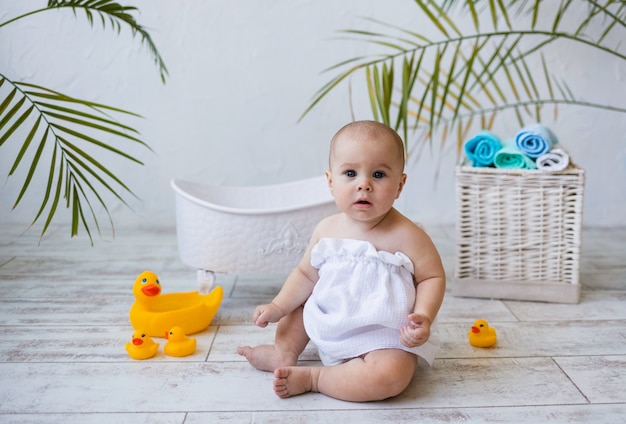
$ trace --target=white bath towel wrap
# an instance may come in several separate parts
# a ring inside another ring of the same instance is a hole
[[[431,365],[439,348],[439,343],[435,327],[431,325],[431,337],[424,345],[414,348],[405,347],[400,340],[400,328],[409,324],[408,316],[413,310],[416,291],[413,281],[413,266],[411,260],[402,252],[392,253],[378,250],[369,242],[357,240],[324,238],[312,249],[311,264],[319,270],[319,279],[304,307],[304,323],[307,333],[320,352],[320,357],[325,365],[337,364],[374,350],[392,348],[415,353],[421,358],[420,365]]]

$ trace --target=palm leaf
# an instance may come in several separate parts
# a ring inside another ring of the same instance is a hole
[[[54,197],[50,206],[47,218],[43,227],[41,234],[45,234],[56,212],[61,196],[61,187],[63,186],[64,176],[64,163],[62,160],[58,169],[58,175],[56,181],[57,183]],[[53,182],[54,182],[54,177],[49,179],[44,199],[37,215],[33,221],[33,225],[42,213],[43,213],[48,205],[49,197]],[[55,169],[57,153],[56,144],[53,156],[53,160],[51,163],[50,171],[52,176]]]
[[[479,117],[482,125],[492,126],[504,111],[511,111],[522,125],[526,119],[540,120],[542,107],[551,103],[557,111],[558,105],[571,105],[609,110],[624,113],[626,108],[600,104],[579,99],[565,82],[550,75],[542,54],[544,48],[561,40],[566,40],[584,45],[626,61],[626,54],[618,47],[606,44],[609,34],[626,29],[626,3],[622,0],[584,0],[589,9],[585,17],[570,12],[583,1],[565,0],[550,7],[538,0],[464,0],[413,0],[422,19],[416,25],[421,28],[425,22],[433,24],[439,33],[439,39],[431,40],[424,34],[380,22],[387,30],[396,29],[398,34],[358,30],[343,30],[364,42],[384,49],[370,57],[359,57],[358,64],[347,69],[339,65],[327,69],[341,72],[317,94],[313,103],[304,112],[301,119],[331,91],[352,74],[365,70],[367,85],[375,119],[395,123],[395,130],[402,128],[404,132],[408,116],[415,118],[415,127],[429,138],[433,137],[438,126],[443,132],[442,145],[455,125],[457,136],[468,133],[468,125],[478,124],[472,117]],[[383,112],[380,107],[388,104],[388,91],[376,89],[378,68],[393,70],[384,79],[393,80],[394,61],[401,61],[402,78],[395,78],[402,82],[395,91],[396,118],[390,118],[393,111]],[[509,15],[512,11],[519,15],[531,15],[527,28],[514,28]],[[460,22],[466,14],[470,15],[475,32],[461,33],[455,22]],[[482,31],[481,16],[490,20],[493,30]],[[457,4],[462,4],[464,13],[452,14]],[[416,56],[420,58],[420,66],[409,66]],[[540,67],[530,60],[538,54]],[[416,84],[408,85],[408,74]],[[503,20],[507,29],[499,30]],[[589,32],[593,28],[597,34],[600,25],[600,35]],[[407,108],[407,104],[414,104],[414,110]],[[539,15],[548,17],[540,20]]]
[[[112,171],[121,159],[140,164],[141,160],[126,152],[132,143],[151,150],[149,146],[141,140],[139,133],[129,125],[118,122],[117,117],[142,118],[137,114],[115,107],[77,98],[28,82],[17,82],[0,73],[0,148],[7,143],[22,142],[8,175],[17,179],[18,170],[24,168],[20,190],[12,206],[17,209],[27,194],[40,195],[40,205],[31,224],[44,220],[41,236],[45,234],[57,213],[62,200],[70,211],[71,219],[71,235],[75,236],[82,225],[93,244],[90,222],[94,224],[100,234],[99,218],[91,204],[93,198],[101,205],[113,229],[113,224],[106,199],[100,194],[102,190],[127,206],[125,194],[135,196],[129,187]],[[169,72],[150,35],[136,20],[133,15],[137,8],[123,5],[113,0],[49,0],[45,8],[37,9],[0,23],[1,27],[37,13],[68,9],[76,16],[83,14],[92,26],[97,18],[104,28],[110,27],[119,34],[124,26],[129,28],[134,36],[138,36],[151,53],[158,68],[163,82]],[[45,190],[34,188],[39,172],[43,167],[48,171],[40,177],[45,180]],[[107,155],[112,164],[107,164],[101,159],[101,155]],[[20,140],[17,135],[27,132],[26,138]],[[90,220],[84,213],[90,211]],[[25,163],[28,157],[31,163]]]
[[[48,130],[46,130],[36,150],[30,167],[19,194],[12,208],[15,209],[26,192],[31,182],[33,176],[38,166],[41,156],[46,145],[46,141],[48,133]],[[37,132],[40,120],[39,118],[31,130],[27,138],[27,143],[24,144],[9,174],[12,175],[18,167],[25,152],[27,151],[32,139]],[[53,162],[56,155],[56,148],[53,153]],[[47,203],[47,194],[44,198],[44,203]]]
[[[134,12],[138,8],[130,6],[124,6],[117,2],[112,0],[49,0],[47,10],[69,8],[75,13],[82,9],[91,25],[94,24],[93,17],[95,13],[99,16],[103,28],[107,28],[107,23],[119,33],[123,24],[127,25],[131,30],[134,35],[139,35],[142,42],[146,45],[159,69],[161,77],[163,83],[165,83],[168,71],[163,59],[160,54],[150,35],[143,26],[139,24],[129,12]]]
[[[84,228],[91,240],[91,234],[81,201],[89,205],[89,196],[96,198],[109,215],[105,203],[98,191],[77,169],[84,169],[89,176],[114,197],[128,205],[121,193],[125,193],[135,196],[131,189],[110,170],[114,168],[95,158],[105,152],[112,155],[112,163],[118,164],[117,158],[141,164],[140,160],[112,144],[112,140],[117,140],[117,144],[133,143],[149,149],[147,145],[136,136],[137,131],[112,119],[111,114],[119,114],[138,117],[138,115],[113,107],[76,98],[28,83],[14,83],[5,78],[6,83],[14,87],[1,106],[3,111],[0,115],[0,146],[9,140],[16,129],[24,127],[29,129],[8,175],[15,176],[18,169],[22,168],[25,157],[31,156],[32,160],[21,183],[21,188],[13,207],[17,207],[31,189],[39,167],[47,160],[49,170],[47,187],[41,198],[41,204],[31,226],[48,210],[42,233],[44,235],[57,211],[61,199],[65,199],[66,206],[71,208],[71,235],[75,236],[80,225]],[[46,154],[47,146],[53,146],[53,152]],[[88,147],[93,153],[89,154],[81,145]],[[100,228],[97,217],[92,221]],[[36,137],[40,140],[37,144],[31,143]],[[80,186],[82,180],[87,190]],[[55,181],[57,189],[52,194]],[[38,191],[32,190],[33,196]]]

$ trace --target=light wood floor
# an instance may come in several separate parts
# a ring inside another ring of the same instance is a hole
[[[124,347],[132,333],[127,314],[133,301],[131,287],[136,276],[146,268],[158,273],[165,292],[196,290],[195,272],[179,262],[174,228],[148,228],[118,229],[115,241],[97,240],[93,249],[84,238],[69,240],[64,231],[56,229],[38,246],[38,236],[33,232],[15,239],[15,228],[0,228],[0,423],[213,423],[291,422],[310,423],[446,423],[451,422],[624,423],[626,412],[626,228],[584,229],[581,264],[582,296],[580,304],[572,305],[446,297],[438,319],[442,348],[433,368],[418,371],[410,387],[396,399],[362,405],[338,401],[319,394],[308,394],[284,400],[276,397],[271,390],[272,375],[256,370],[235,353],[236,345],[270,343],[274,327],[259,330],[248,321],[255,305],[270,300],[282,284],[282,276],[219,275],[217,283],[224,287],[226,296],[210,329],[196,335],[199,344],[193,356],[177,359],[163,355],[162,346],[156,357],[141,362],[129,358]],[[491,349],[472,348],[467,341],[467,331],[476,318],[486,318],[498,331],[498,345]],[[453,275],[454,241],[453,228],[427,228],[443,255],[449,275]],[[314,348],[307,348],[301,361],[318,363]]]

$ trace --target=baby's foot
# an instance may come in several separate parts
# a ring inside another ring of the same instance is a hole
[[[275,378],[273,384],[275,394],[281,398],[286,398],[308,392],[317,390],[313,368],[309,367],[286,367],[284,368],[277,368],[274,372],[274,376]]]
[[[256,347],[244,346],[237,347],[237,353],[240,355],[245,357],[251,365],[257,369],[264,371],[274,371],[276,368],[296,365],[297,361],[297,356],[288,352],[284,352],[276,348],[275,345],[261,345]]]

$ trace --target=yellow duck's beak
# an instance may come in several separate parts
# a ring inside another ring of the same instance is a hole
[[[472,326],[471,329],[472,332],[477,334],[478,332],[479,334],[480,330],[478,327],[474,326]]]
[[[147,296],[155,296],[161,293],[161,288],[158,286],[154,284],[150,284],[141,288],[142,293],[146,295]]]

